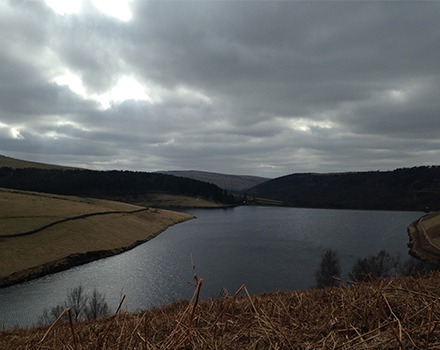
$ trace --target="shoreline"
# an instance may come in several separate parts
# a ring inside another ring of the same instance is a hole
[[[149,233],[147,238],[135,241],[127,246],[109,249],[90,251],[83,253],[74,253],[62,258],[20,271],[15,272],[7,276],[0,279],[0,289],[43,277],[48,275],[67,270],[73,267],[84,265],[91,262],[120,254],[130,250],[156,237],[171,227],[177,224],[194,219],[194,216],[189,216],[176,220],[176,221],[157,231]]]

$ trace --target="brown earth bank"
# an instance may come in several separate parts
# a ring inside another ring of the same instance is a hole
[[[440,274],[436,273],[423,278],[399,277],[361,284],[323,289],[274,293],[252,296],[244,286],[233,295],[225,294],[222,299],[197,302],[197,297],[167,306],[133,314],[121,311],[110,317],[95,321],[77,323],[61,318],[50,326],[0,332],[0,349],[202,349],[440,349]]]
[[[435,264],[440,261],[440,212],[433,212],[435,213],[430,213],[423,216],[409,225],[408,230],[410,254],[411,254],[420,259],[428,261]]]

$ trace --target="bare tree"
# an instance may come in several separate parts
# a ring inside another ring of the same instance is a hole
[[[37,323],[39,325],[44,326],[53,323],[63,312],[65,308],[62,304],[59,304],[49,309],[45,308]],[[64,319],[67,320],[67,317]]]
[[[83,287],[80,285],[72,290],[68,295],[65,304],[66,307],[70,308],[72,317],[75,321],[78,321],[85,318],[88,301],[89,297],[85,292]]]
[[[70,308],[71,313],[73,320],[77,321],[97,319],[109,315],[110,311],[108,304],[105,300],[105,296],[100,293],[95,289],[93,291],[91,295],[87,294],[82,286],[78,286],[69,292],[65,301],[49,309],[45,309],[37,324],[42,325],[46,325],[55,321],[63,312],[66,308]],[[65,320],[68,319],[66,315]]]
[[[95,289],[94,289],[92,294],[89,298],[88,303],[86,310],[86,316],[88,320],[94,320],[109,315],[109,309],[108,305],[105,300],[105,296],[100,293]]]
[[[378,254],[374,256],[370,256],[366,258],[359,258],[353,266],[351,273],[351,278],[355,281],[372,281],[384,277],[388,277],[394,273],[396,269],[398,264],[394,258],[386,251],[382,250]]]

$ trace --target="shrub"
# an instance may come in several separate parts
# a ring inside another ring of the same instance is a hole
[[[394,273],[396,269],[398,264],[395,259],[386,251],[382,250],[378,254],[374,256],[370,256],[366,258],[359,258],[355,263],[352,268],[351,275],[352,280],[359,282],[360,281],[372,281],[380,278],[387,277]]]
[[[414,276],[419,277],[424,276],[432,272],[440,270],[440,265],[432,263],[419,259],[413,257],[409,257],[404,263],[399,266],[399,271],[401,275],[406,276]]]

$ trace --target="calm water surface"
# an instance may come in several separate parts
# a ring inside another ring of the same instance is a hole
[[[421,216],[421,212],[397,212],[330,210],[249,206],[230,209],[208,210],[190,210],[196,219],[174,226],[152,240],[127,252],[32,281],[0,290],[0,329],[15,326],[28,326],[36,323],[44,310],[64,301],[68,291],[81,284],[88,292],[95,288],[104,293],[111,308],[116,309],[121,295],[126,295],[128,309],[132,311],[158,306],[182,299],[190,299],[194,290],[191,260],[192,256],[199,277],[203,278],[202,298],[217,298],[224,287],[232,294],[244,283],[253,294],[276,290],[306,289],[314,286],[314,275],[324,251],[331,248],[338,252],[342,263],[344,277],[349,271],[356,258],[378,253],[382,249],[407,257],[407,225]]]

